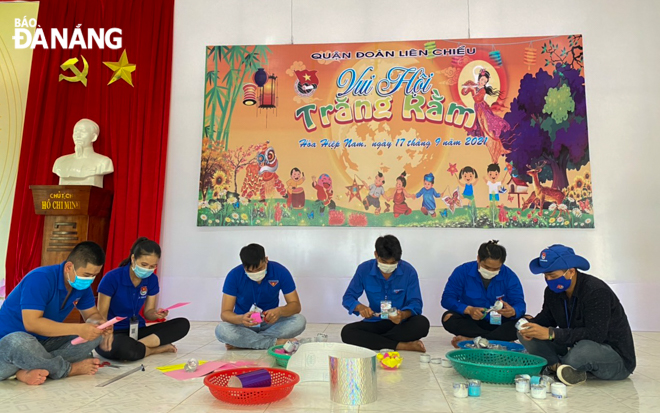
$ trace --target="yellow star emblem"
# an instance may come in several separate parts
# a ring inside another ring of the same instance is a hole
[[[114,71],[113,75],[111,79],[108,84],[109,85],[121,78],[133,87],[131,73],[136,70],[136,65],[128,62],[126,50],[124,50],[118,62],[102,62],[109,68]]]
[[[312,78],[310,76],[306,74],[305,76],[304,74],[304,78],[307,82],[308,81]]]

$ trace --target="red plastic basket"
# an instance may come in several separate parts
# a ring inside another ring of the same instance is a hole
[[[252,367],[248,368],[242,368],[225,370],[211,374],[205,377],[204,383],[209,389],[212,395],[223,402],[234,404],[247,405],[255,405],[271,403],[280,400],[289,395],[293,388],[300,380],[298,374],[287,370],[272,368],[263,368],[269,372],[271,376],[272,385],[270,387],[248,388],[233,388],[227,387],[228,380],[233,376],[261,369],[262,367]]]

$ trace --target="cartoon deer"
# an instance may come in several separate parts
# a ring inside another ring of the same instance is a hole
[[[521,208],[521,212],[527,209],[533,202],[535,206],[536,204],[537,199],[536,197],[536,193],[534,192],[532,192],[524,201]]]
[[[543,209],[544,204],[546,201],[550,202],[554,202],[559,205],[563,202],[565,196],[563,192],[559,190],[548,187],[542,186],[538,177],[538,175],[546,164],[548,162],[544,161],[535,168],[531,168],[528,164],[527,166],[529,169],[526,173],[533,178],[535,199],[533,201],[534,209],[538,206],[539,209]]]

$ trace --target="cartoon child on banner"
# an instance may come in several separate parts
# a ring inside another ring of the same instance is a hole
[[[317,200],[316,202],[321,204],[319,211],[320,213],[324,213],[326,206],[331,210],[335,210],[336,206],[335,202],[332,199],[334,193],[332,187],[332,180],[329,175],[324,173],[319,176],[318,181],[314,175],[312,178],[312,187],[317,190]]]
[[[466,206],[468,210],[472,217],[473,225],[476,219],[476,208],[474,196],[474,187],[478,182],[478,175],[476,170],[470,166],[466,166],[460,170],[457,179],[459,186],[463,187],[463,198],[467,201]]]
[[[278,168],[278,160],[272,147],[268,147],[265,151],[258,153],[256,157],[256,164],[253,162],[246,167],[246,175],[242,187],[241,196],[250,199],[259,192],[261,202],[265,202],[267,194],[274,188],[283,198],[287,198],[287,191],[282,182],[279,178],[276,172]]]
[[[301,172],[299,168],[295,167],[290,172],[291,179],[286,182],[288,192],[287,207],[291,207],[294,209],[300,209],[304,208],[305,204],[305,193],[302,184],[304,183],[305,179],[304,173]]]
[[[483,68],[476,67],[479,71],[476,77],[478,82],[468,81],[463,84],[461,93],[464,95],[473,94],[474,106],[476,117],[476,121],[473,127],[468,130],[468,136],[482,137],[483,136],[489,138],[486,142],[493,163],[498,163],[500,157],[508,152],[503,147],[500,137],[501,133],[510,130],[510,125],[504,119],[494,114],[490,106],[485,100],[485,95],[494,96],[499,96],[499,91],[488,85],[490,78],[490,73]]]
[[[439,193],[433,188],[434,182],[434,177],[433,173],[429,173],[424,176],[424,186],[420,189],[416,195],[416,199],[417,198],[423,197],[421,211],[425,215],[429,215],[433,218],[437,217],[436,216],[436,203],[435,198],[441,198],[444,194]]]
[[[504,176],[502,180],[499,179],[500,175],[500,165],[494,163],[487,166],[487,172],[488,178],[484,177],[484,181],[488,187],[489,191],[489,198],[491,213],[492,222],[495,222],[495,215],[497,212],[497,204],[500,199],[499,195],[505,193],[506,189],[502,185],[502,181],[504,181],[508,172],[507,168],[505,168]]]
[[[360,179],[363,183],[363,184],[369,188],[369,193],[363,202],[365,210],[368,210],[371,205],[375,208],[375,215],[379,215],[381,211],[380,199],[379,198],[384,195],[385,191],[384,186],[385,180],[382,172],[378,172],[374,179],[374,183],[370,185],[364,180]]]
[[[404,170],[396,180],[396,185],[394,194],[390,197],[383,193],[383,198],[389,201],[393,199],[393,213],[395,218],[397,218],[401,215],[408,215],[412,213],[412,209],[406,204],[405,199],[408,198],[412,199],[416,196],[408,193],[405,189],[407,184],[406,179],[406,173]]]

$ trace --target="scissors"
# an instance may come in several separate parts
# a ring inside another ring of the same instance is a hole
[[[106,362],[101,363],[98,368],[105,367],[119,368],[121,367],[113,364],[110,364],[112,363],[106,361]]]

